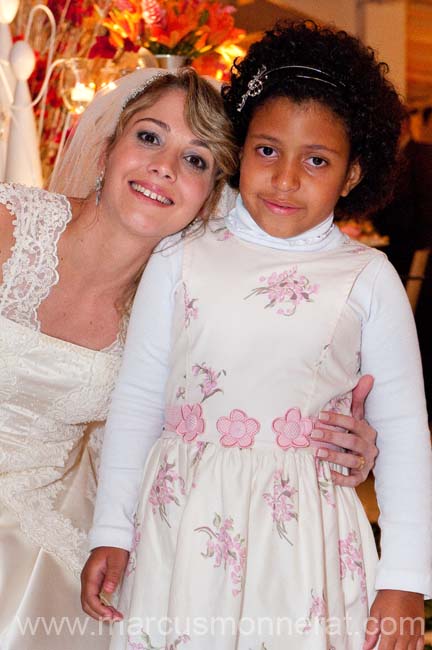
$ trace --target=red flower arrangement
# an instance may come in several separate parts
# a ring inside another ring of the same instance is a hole
[[[57,26],[53,59],[70,59],[76,57],[93,59],[89,64],[94,71],[96,83],[102,70],[105,80],[111,69],[121,71],[135,68],[138,62],[138,52],[142,46],[154,54],[171,54],[182,55],[189,59],[200,73],[215,76],[219,79],[225,78],[230,65],[231,54],[226,47],[242,39],[244,31],[235,27],[234,20],[235,8],[218,0],[96,0],[46,0],[46,5],[53,13]],[[44,170],[44,177],[48,177],[54,161],[66,116],[66,112],[60,93],[61,68],[56,68],[50,80],[41,143],[41,154]],[[36,54],[36,68],[29,81],[31,95],[36,98],[46,73],[50,30],[44,14],[40,13],[34,21],[30,39]],[[29,12],[38,0],[21,0],[18,12],[12,27],[14,38],[21,38]],[[35,110],[37,118],[42,107],[38,105]],[[234,55],[241,54],[238,49]]]
[[[146,47],[154,54],[170,54],[183,55],[190,59],[215,51],[222,43],[236,41],[244,35],[244,31],[234,27],[234,7],[214,0],[115,0],[103,24],[107,31],[106,37],[102,36],[91,51],[90,56],[99,56],[105,40],[115,47],[121,49],[137,49],[142,46]]]

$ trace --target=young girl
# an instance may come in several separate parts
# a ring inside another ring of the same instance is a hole
[[[431,595],[430,446],[415,329],[404,290],[384,254],[347,239],[333,223],[333,212],[366,212],[382,202],[389,193],[403,109],[397,95],[371,51],[350,36],[304,23],[278,27],[253,47],[236,69],[224,97],[241,145],[240,196],[224,222],[215,221],[203,235],[154,255],[139,289],[132,316],[120,380],[112,403],[91,544],[94,549],[83,573],[83,603],[88,614],[125,618],[115,626],[112,648],[204,650],[356,650],[375,647],[381,633],[380,649],[420,650],[423,594]],[[320,439],[315,427],[331,407],[349,415],[351,394],[361,370],[377,377],[366,416],[379,432],[376,483],[381,510],[382,556],[379,566],[370,527],[354,490],[333,485],[325,451],[315,452]],[[118,610],[96,604],[100,586],[110,594],[125,572]],[[138,499],[138,490],[145,458],[146,466]],[[369,608],[372,618],[365,632]]]

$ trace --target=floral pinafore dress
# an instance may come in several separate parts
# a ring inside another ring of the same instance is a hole
[[[377,555],[370,527],[354,489],[333,486],[328,462],[318,460],[310,437],[320,410],[331,408],[349,414],[352,390],[359,378],[361,321],[346,301],[359,274],[378,252],[346,239],[333,251],[305,252],[277,250],[246,242],[223,230],[212,228],[203,236],[185,244],[182,282],[177,290],[172,339],[171,371],[166,393],[166,423],[160,439],[153,448],[147,462],[136,520],[135,539],[118,607],[127,617],[114,633],[111,648],[134,650],[351,650],[363,648],[365,619],[374,596],[373,584]]]

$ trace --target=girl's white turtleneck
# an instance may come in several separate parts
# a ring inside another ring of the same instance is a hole
[[[374,375],[375,383],[366,405],[366,417],[378,433],[377,444],[379,452],[374,472],[380,512],[382,558],[377,569],[376,589],[396,589],[417,592],[432,597],[432,490],[430,441],[424,395],[421,364],[413,316],[403,287],[394,269],[384,256],[377,256],[358,277],[347,302],[362,323],[362,373]],[[169,367],[170,344],[175,292],[181,280],[183,245],[179,243],[153,255],[140,284],[133,307],[119,380],[114,392],[106,430],[93,528],[90,534],[90,547],[113,546],[129,549],[132,541],[133,520],[143,469],[149,450],[161,433],[164,417],[164,393]],[[239,238],[265,246],[305,251],[328,250],[339,246],[344,236],[333,223],[332,216],[300,236],[284,240],[269,236],[256,224],[238,198],[236,206],[224,220],[228,229]],[[383,417],[382,403],[394,415]]]
[[[333,214],[313,228],[297,236],[285,239],[274,237],[265,232],[253,219],[245,207],[240,197],[237,197],[236,206],[225,218],[225,224],[230,231],[241,239],[249,242],[283,250],[302,250],[315,251],[327,249],[328,244],[328,238],[335,229],[333,221]]]

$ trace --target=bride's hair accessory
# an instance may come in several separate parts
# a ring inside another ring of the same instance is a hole
[[[163,73],[161,69],[152,76],[144,83],[137,87],[132,90],[124,100],[121,107],[121,113],[125,109],[127,105],[135,99],[143,94],[148,87],[150,85],[159,77],[167,73]]]
[[[265,65],[258,69],[257,73],[252,77],[248,83],[248,89],[242,96],[240,101],[237,106],[237,111],[241,112],[245,105],[249,97],[254,97],[260,95],[264,88],[265,83],[268,79],[270,75],[283,70],[289,71],[288,75],[294,78],[309,79],[330,85],[336,88],[344,89],[347,86],[333,75],[321,69],[304,65],[296,65],[292,65],[282,66],[268,70]]]

